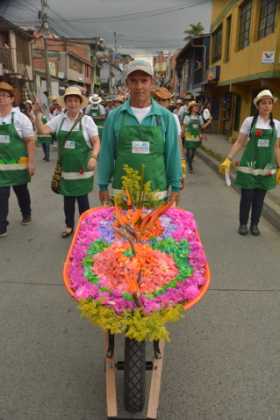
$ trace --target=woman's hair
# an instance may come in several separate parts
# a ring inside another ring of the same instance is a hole
[[[258,116],[259,118],[259,113],[258,110],[253,118],[250,129],[249,137],[250,135],[251,137],[252,131],[257,121]],[[273,130],[275,130],[275,125],[272,112],[270,114],[270,125]]]

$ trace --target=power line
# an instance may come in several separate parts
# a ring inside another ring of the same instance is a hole
[[[183,6],[179,6],[160,9],[147,10],[145,11],[131,13],[114,16],[103,16],[92,18],[87,17],[73,18],[64,19],[65,21],[70,22],[87,22],[108,23],[117,22],[121,21],[139,19],[141,17],[146,18],[168,14],[172,13],[189,8],[195,7],[199,5],[209,3],[210,0],[202,0]]]

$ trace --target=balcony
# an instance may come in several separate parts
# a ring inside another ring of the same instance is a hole
[[[12,57],[11,50],[10,48],[4,47],[0,47],[0,62],[3,66],[4,71],[13,71]]]

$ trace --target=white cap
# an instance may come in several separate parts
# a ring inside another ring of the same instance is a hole
[[[273,96],[270,90],[266,89],[258,93],[258,95],[254,98],[253,102],[255,106],[257,106],[259,101],[263,98],[266,97],[268,97],[272,99],[274,103],[277,101],[277,98]]]
[[[154,74],[152,66],[150,63],[144,60],[133,60],[127,65],[126,74],[126,78],[132,73],[136,71],[141,71],[151,76],[152,78],[154,75]]]

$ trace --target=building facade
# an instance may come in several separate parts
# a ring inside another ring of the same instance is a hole
[[[32,94],[33,88],[33,73],[32,68],[31,45],[32,36],[28,33],[4,18],[0,17],[0,80],[4,80],[14,85],[16,89],[16,103],[18,104]]]
[[[208,75],[207,94],[211,102],[216,131],[227,135],[231,138],[236,138],[241,123],[246,116],[251,115],[255,112],[252,101],[259,91],[266,88],[271,89],[276,96],[280,96],[280,4],[278,0],[231,0],[225,1],[213,0],[211,27],[210,65]],[[275,108],[275,117],[280,119],[280,107],[279,102]]]

